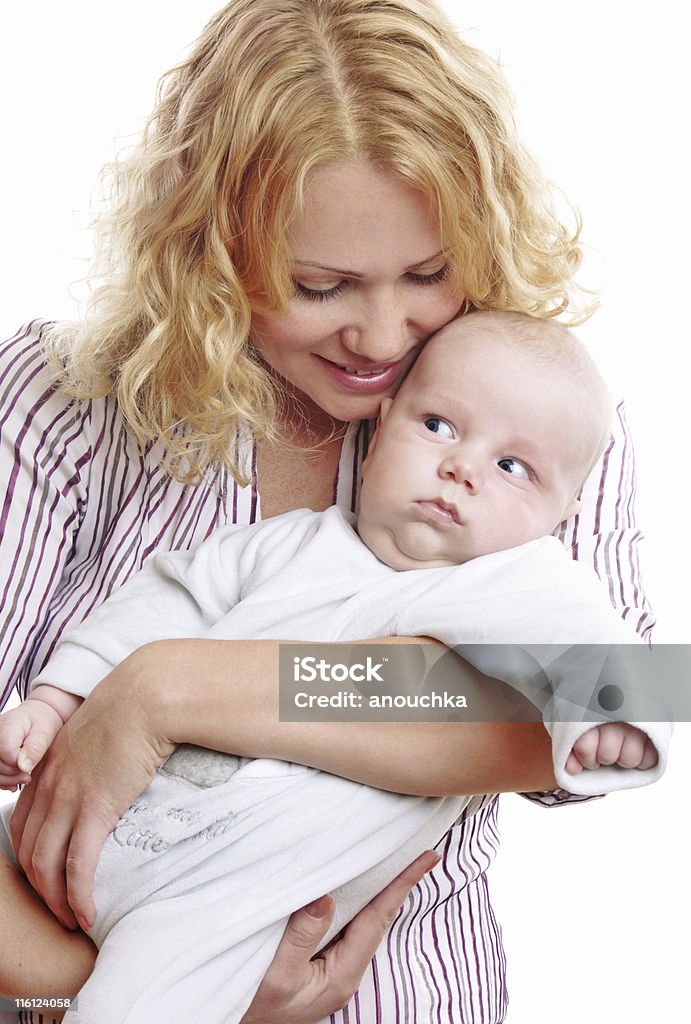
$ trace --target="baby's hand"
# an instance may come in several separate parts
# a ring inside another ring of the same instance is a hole
[[[63,723],[61,716],[53,707],[41,700],[29,698],[19,706],[0,716],[0,789],[14,790],[18,784],[26,784],[30,779],[30,774],[33,768],[41,759],[53,741]]]
[[[626,723],[615,722],[598,725],[584,733],[574,745],[566,764],[566,770],[569,774],[576,775],[584,769],[593,769],[605,765],[618,765],[625,768],[642,770],[652,768],[658,761],[657,751],[648,737],[639,729]]]

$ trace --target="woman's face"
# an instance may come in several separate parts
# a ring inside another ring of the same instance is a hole
[[[427,339],[458,313],[463,297],[453,293],[445,280],[447,263],[440,231],[425,195],[395,176],[365,163],[354,162],[329,165],[311,174],[303,212],[293,223],[289,237],[296,293],[281,316],[253,315],[253,341],[269,365],[290,384],[297,397],[318,416],[320,409],[339,422],[375,417],[383,398],[394,394]]]

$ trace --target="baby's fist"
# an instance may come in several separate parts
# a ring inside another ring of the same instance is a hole
[[[48,705],[40,701],[28,699],[23,704],[0,716],[0,789],[14,790],[17,785],[27,783],[30,779],[30,773],[44,755],[62,724],[60,717],[57,712]]]
[[[623,768],[645,770],[653,767],[658,761],[657,751],[647,736],[639,729],[627,723],[614,722],[596,726],[586,732],[576,741],[567,761],[566,770],[570,775],[578,774],[583,768],[595,769],[601,766],[618,765]]]

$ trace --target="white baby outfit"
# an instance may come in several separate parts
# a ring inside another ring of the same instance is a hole
[[[94,893],[98,916],[91,934],[100,947],[96,968],[79,997],[79,1011],[65,1018],[88,1024],[240,1020],[271,960],[290,912],[327,891],[335,892],[338,910],[331,935],[422,850],[434,846],[463,810],[482,798],[427,798],[393,795],[312,769],[267,759],[250,761],[182,745],[108,836],[97,872]],[[589,569],[572,561],[556,538],[546,538],[455,567],[398,573],[381,563],[359,540],[348,518],[333,507],[322,514],[301,509],[251,526],[220,528],[197,551],[160,554],[65,639],[33,685],[44,682],[84,696],[133,650],[152,640],[179,637],[344,641],[390,635],[431,635],[473,657],[473,645],[515,644],[539,658],[544,645],[601,644],[628,644],[637,640],[609,605],[601,584]],[[644,725],[658,751],[658,765],[646,772],[607,767],[570,777],[563,768],[576,737],[592,726],[574,705],[573,720],[550,723],[558,784],[574,792],[591,794],[653,782],[664,771],[669,728],[664,722]]]

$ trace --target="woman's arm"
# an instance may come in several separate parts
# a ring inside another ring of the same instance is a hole
[[[120,815],[145,788],[161,761],[182,741],[247,755],[296,760],[392,791],[431,795],[545,789],[554,785],[549,737],[540,723],[283,723],[278,718],[278,641],[159,641],[140,649],[100,683],[61,731],[20,797],[11,824],[14,847],[22,869],[59,919],[68,927],[75,925],[74,909],[84,929],[93,922],[92,881],[102,844]],[[485,693],[492,682],[468,669],[466,693],[479,684]]]
[[[549,738],[541,722],[288,722],[279,720],[278,643],[267,641],[234,642],[231,662],[226,641],[159,642],[138,650],[125,669],[131,686],[138,690],[161,742],[186,742],[254,757],[271,757],[307,764],[381,789],[418,795],[437,796],[544,789],[554,786]],[[472,705],[474,691],[487,700],[487,686],[498,685],[458,658],[458,687]],[[361,643],[402,645],[437,642],[419,638],[386,638]],[[229,685],[228,664],[242,664],[242,674]],[[173,673],[196,680],[192,685],[169,685]]]

